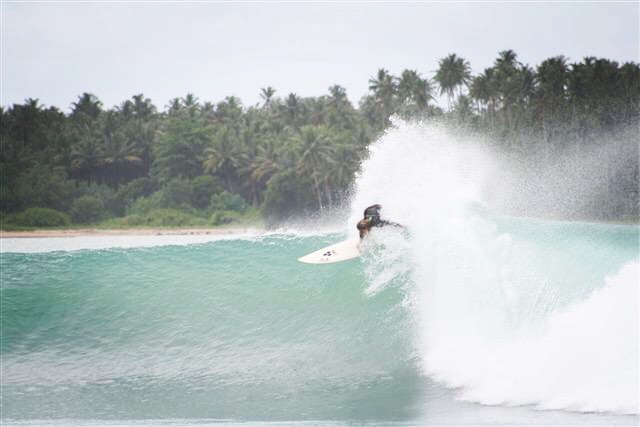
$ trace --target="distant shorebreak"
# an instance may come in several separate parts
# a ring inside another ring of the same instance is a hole
[[[41,229],[29,231],[0,231],[0,238],[27,238],[50,237],[75,237],[98,236],[135,236],[139,235],[143,236],[156,235],[217,235],[240,234],[261,232],[265,231],[258,228],[232,228],[210,227],[208,228],[142,228],[108,229],[87,228],[77,229]]]

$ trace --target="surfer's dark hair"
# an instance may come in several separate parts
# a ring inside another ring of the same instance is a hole
[[[381,208],[381,204],[375,204],[368,207],[364,210],[364,218],[372,216],[375,217],[380,217],[380,213],[379,212]]]

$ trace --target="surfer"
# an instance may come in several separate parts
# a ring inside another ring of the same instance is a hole
[[[389,225],[396,227],[402,227],[402,225],[381,219],[380,213],[381,205],[377,204],[366,208],[364,212],[364,218],[358,222],[357,227],[360,234],[360,239],[351,238],[324,248],[318,250],[299,258],[298,261],[311,264],[326,264],[344,261],[361,256],[366,249],[363,244],[363,239],[369,232],[372,227],[381,227]]]
[[[399,227],[403,227],[399,224],[395,223],[381,219],[380,212],[381,208],[381,204],[376,204],[366,208],[364,212],[364,218],[357,223],[357,227],[359,231],[360,239],[364,238],[369,232],[372,227],[382,227],[388,225]]]

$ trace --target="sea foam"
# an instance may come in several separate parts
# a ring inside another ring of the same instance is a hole
[[[375,295],[394,282],[383,273],[409,274],[411,283],[406,290],[409,309],[413,311],[416,325],[415,342],[424,374],[457,391],[458,398],[484,404],[531,405],[535,408],[638,414],[638,285],[640,277],[637,250],[632,255],[617,248],[614,238],[589,235],[589,227],[583,233],[570,223],[530,221],[510,222],[491,210],[484,195],[495,187],[491,181],[496,169],[510,167],[481,141],[441,125],[397,122],[371,148],[357,181],[349,224],[354,224],[368,204],[381,203],[384,217],[405,225],[406,243],[400,244],[389,238],[386,246],[409,246],[402,257],[396,249],[366,265],[368,282],[366,294]]]

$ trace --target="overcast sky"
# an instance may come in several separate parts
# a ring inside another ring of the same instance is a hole
[[[403,69],[416,69],[425,77],[432,78],[438,59],[455,52],[469,61],[475,74],[491,65],[500,50],[513,49],[523,63],[534,65],[549,57],[561,54],[575,62],[586,56],[597,56],[619,61],[639,61],[639,3],[550,2],[538,3],[322,3],[105,2],[99,3],[53,2],[41,3],[9,2],[2,0],[1,105],[7,106],[30,97],[67,110],[82,92],[94,93],[109,108],[139,93],[144,93],[162,110],[171,98],[193,93],[202,101],[217,102],[230,95],[239,96],[246,106],[259,102],[260,87],[273,86],[280,97],[292,92],[302,96],[315,96],[327,93],[327,88],[336,83],[345,87],[351,101],[356,102],[367,92],[368,80],[381,67],[399,75]]]

